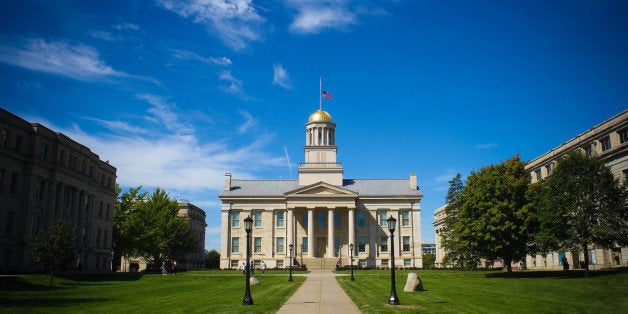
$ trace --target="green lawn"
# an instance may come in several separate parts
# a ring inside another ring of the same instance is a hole
[[[44,275],[35,275],[12,277],[0,277],[0,312],[38,313],[67,313],[120,312],[131,313],[164,312],[187,313],[191,312],[236,313],[244,312],[275,313],[282,305],[304,281],[305,277],[293,276],[294,282],[288,282],[287,271],[267,271],[267,275],[256,274],[261,284],[250,287],[255,306],[241,306],[245,288],[245,279],[240,271],[194,271],[164,276],[157,274],[80,274],[55,277],[53,287],[48,286],[49,277]]]
[[[396,288],[401,305],[396,307],[386,305],[390,292],[390,270],[386,271],[355,271],[356,280],[352,282],[348,277],[337,277],[340,284],[363,313],[390,312],[407,312],[496,313],[556,313],[563,312],[628,313],[628,271],[604,272],[593,272],[591,278],[583,278],[583,272],[534,272],[530,271],[516,272],[509,276],[505,272],[482,271],[417,270],[426,291],[416,292],[403,292],[407,275],[410,271],[400,270],[396,271]]]
[[[48,286],[49,276],[37,275],[10,277],[0,277],[0,312],[30,313],[157,312],[186,313],[190,312],[235,313],[244,312],[275,313],[303,282],[306,277],[294,276],[293,283],[287,282],[287,271],[268,271],[266,275],[256,274],[262,285],[250,287],[256,305],[245,307],[241,305],[244,294],[244,277],[238,271],[194,271],[165,276],[154,274],[80,274],[55,277],[53,287]],[[425,291],[411,293],[402,291],[408,271],[398,270],[397,275],[397,291],[402,305],[395,307],[388,306],[387,302],[390,292],[390,271],[355,271],[356,281],[350,282],[348,275],[337,279],[363,313],[419,312],[524,313],[575,312],[628,313],[628,271],[604,272],[593,272],[591,278],[583,278],[582,272],[516,272],[509,276],[505,272],[473,271],[416,271],[423,281]]]

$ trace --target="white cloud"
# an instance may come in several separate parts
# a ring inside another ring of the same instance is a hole
[[[436,182],[448,182],[454,178],[458,172],[454,169],[447,169],[445,173],[440,175],[436,176],[434,180]]]
[[[196,23],[204,25],[209,31],[217,36],[227,45],[236,50],[241,50],[247,47],[248,43],[262,40],[262,26],[265,21],[257,12],[252,0],[179,0],[156,0],[159,5],[166,9],[174,12],[185,18],[191,18]]]
[[[0,61],[2,62],[32,70],[65,76],[80,80],[92,80],[110,77],[130,77],[130,75],[115,70],[106,64],[100,57],[98,52],[95,48],[82,44],[73,44],[65,42],[49,42],[43,39],[28,39],[23,47],[13,47],[5,45],[0,45]]]
[[[245,120],[245,122],[239,127],[238,132],[239,134],[245,133],[251,128],[257,125],[258,125],[259,121],[253,118],[247,111],[241,110],[239,112]]]
[[[186,50],[173,50],[173,57],[184,60],[196,60],[205,63],[223,66],[227,66],[232,63],[230,59],[226,57],[203,57],[193,52]]]
[[[219,81],[223,81],[228,83],[228,85],[224,85],[220,86],[221,89],[226,92],[231,94],[240,95],[244,96],[243,89],[243,82],[240,80],[232,76],[231,71],[226,70],[221,73],[219,77]]]
[[[141,127],[132,125],[133,124],[123,121],[109,121],[100,119],[92,118],[86,118],[86,119],[97,122],[109,130],[115,132],[124,133],[141,134],[145,134],[149,133],[149,130]]]
[[[117,41],[119,38],[108,32],[100,31],[93,31],[89,33],[92,37],[107,41],[114,42],[112,41]]]
[[[291,79],[286,69],[285,70],[281,64],[274,64],[273,67],[274,77],[273,75],[273,80],[272,84],[280,86],[286,89],[292,89],[292,84]]]
[[[113,28],[117,30],[138,30],[140,29],[139,25],[131,23],[122,23],[118,24],[112,25]]]

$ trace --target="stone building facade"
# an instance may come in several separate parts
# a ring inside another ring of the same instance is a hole
[[[44,230],[56,220],[70,221],[76,229],[76,246],[79,254],[76,264],[66,266],[71,269],[80,269],[94,271],[110,271],[114,204],[117,197],[115,190],[116,168],[100,158],[87,147],[73,140],[61,133],[55,132],[38,123],[30,123],[4,109],[0,109],[0,270],[10,272],[35,270],[28,248],[37,232]]]
[[[207,226],[205,221],[206,215],[205,211],[197,206],[186,201],[182,201],[180,200],[178,204],[178,216],[183,217],[187,217],[189,220],[189,228],[196,238],[198,242],[196,251],[192,253],[187,254],[184,259],[179,262],[180,267],[182,267],[188,270],[193,269],[203,269],[205,266],[205,230]]]
[[[249,216],[254,220],[251,238],[251,258],[257,266],[263,262],[269,267],[287,268],[292,260],[293,264],[306,264],[309,269],[332,268],[339,262],[344,265],[349,264],[351,254],[356,264],[365,267],[388,267],[390,259],[390,241],[385,219],[391,216],[397,218],[397,227],[394,234],[395,264],[400,267],[422,267],[420,215],[420,203],[423,194],[418,188],[416,175],[412,173],[407,179],[348,179],[343,177],[343,165],[336,160],[338,146],[335,142],[335,124],[327,111],[319,110],[311,115],[305,126],[305,162],[299,164],[299,180],[248,180],[232,178],[231,174],[226,174],[224,187],[219,196],[222,208],[221,268],[240,268],[246,259],[246,236],[243,219]],[[355,245],[353,255],[349,249],[351,244]]]

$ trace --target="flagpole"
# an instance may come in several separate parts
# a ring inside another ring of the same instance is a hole
[[[319,94],[319,110],[322,110],[322,76],[320,76],[320,83],[319,87],[320,85]]]

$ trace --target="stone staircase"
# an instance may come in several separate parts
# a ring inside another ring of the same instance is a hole
[[[335,258],[303,258],[303,262],[307,267],[308,270],[319,270],[326,269],[331,270],[335,269],[337,259]]]

